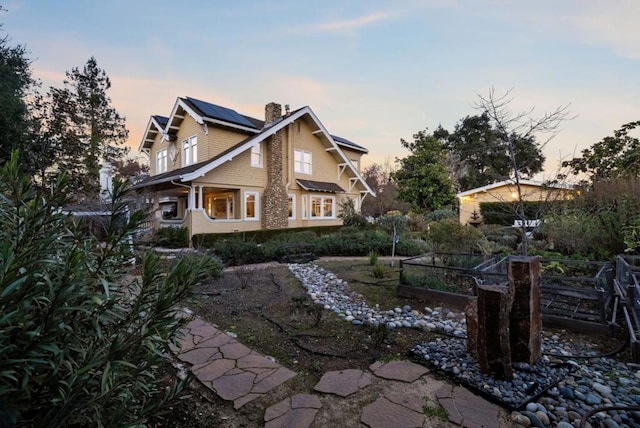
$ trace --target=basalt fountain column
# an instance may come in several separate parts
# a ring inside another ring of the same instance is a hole
[[[508,284],[492,285],[479,285],[477,298],[470,303],[467,309],[468,339],[467,348],[470,355],[477,357],[482,373],[509,380],[513,378],[512,362],[525,362],[533,365],[541,358],[541,343],[542,321],[540,309],[540,260],[535,257],[509,257],[508,262]]]

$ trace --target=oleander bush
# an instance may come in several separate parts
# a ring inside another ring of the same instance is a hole
[[[105,224],[104,235],[99,239],[64,209],[68,202],[67,179],[64,174],[46,191],[36,188],[19,166],[15,154],[0,170],[0,426],[59,427],[107,427],[144,426],[151,417],[157,417],[182,393],[183,382],[160,378],[158,367],[168,362],[169,344],[175,344],[186,319],[177,315],[176,306],[190,296],[192,287],[206,277],[211,270],[211,257],[180,258],[168,266],[152,253],[142,255],[134,271],[131,236],[147,215],[141,211],[130,212],[123,200],[126,184],[114,183],[113,201],[107,206],[111,214]]]

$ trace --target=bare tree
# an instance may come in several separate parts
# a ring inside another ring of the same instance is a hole
[[[512,88],[501,95],[496,95],[493,86],[486,97],[478,93],[478,98],[473,107],[487,115],[494,123],[503,141],[507,144],[512,167],[514,184],[517,190],[517,195],[515,207],[517,217],[522,221],[521,230],[523,238],[522,251],[523,256],[528,254],[528,245],[526,237],[526,218],[522,188],[520,184],[521,179],[519,171],[523,168],[517,163],[515,145],[518,139],[536,139],[539,148],[544,148],[548,142],[556,136],[563,121],[575,118],[569,113],[569,104],[559,106],[553,111],[544,113],[537,117],[533,115],[535,108],[515,113],[510,108],[513,101]],[[542,136],[543,140],[537,140]]]

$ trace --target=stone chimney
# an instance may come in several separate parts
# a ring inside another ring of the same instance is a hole
[[[284,184],[283,166],[284,152],[282,130],[276,133],[267,139],[264,144],[267,174],[267,184],[264,191],[262,209],[262,225],[264,229],[275,229],[286,228],[288,225],[288,202],[287,191]],[[282,117],[282,109],[281,105],[273,102],[265,105],[265,127]]]
[[[265,106],[265,126],[273,122],[282,117],[282,109],[281,105],[274,102],[271,102]]]

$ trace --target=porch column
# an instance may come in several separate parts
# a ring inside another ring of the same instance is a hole
[[[203,209],[203,187],[204,186],[200,185],[198,187],[198,207],[199,209]]]
[[[195,186],[192,185],[189,190],[189,194],[188,205],[187,209],[190,210],[196,209],[195,208]]]

